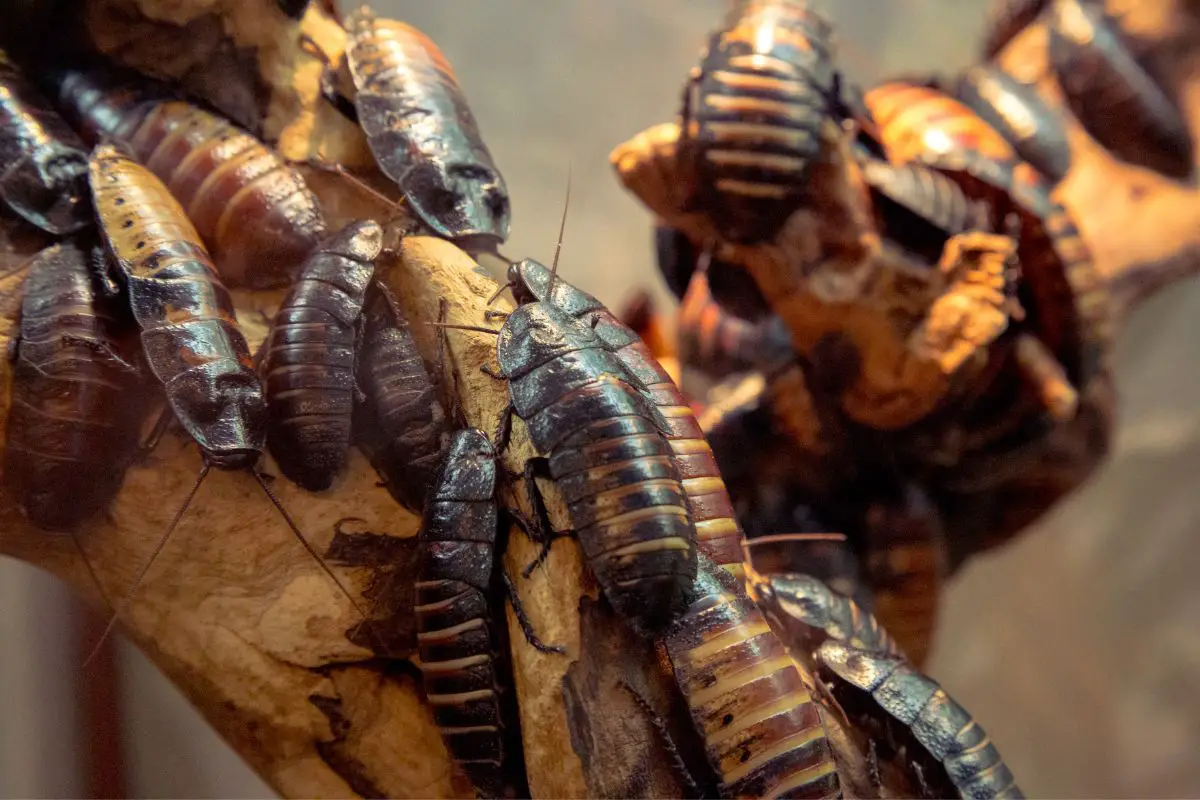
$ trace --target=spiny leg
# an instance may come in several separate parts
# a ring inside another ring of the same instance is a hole
[[[566,654],[566,648],[558,645],[547,645],[537,636],[519,600],[514,586],[505,571],[500,569],[501,578],[516,618],[526,640],[530,645],[540,652],[550,654]]]
[[[644,696],[625,680],[621,679],[617,681],[618,686],[626,691],[647,717],[661,744],[671,760],[673,768],[685,784],[685,788],[691,791],[689,796],[698,798],[703,797],[703,793],[688,769],[672,737],[665,721]]]
[[[548,558],[553,542],[559,539],[575,537],[573,531],[560,532],[553,529],[544,500],[537,486],[535,479],[539,473],[546,475],[546,460],[534,458],[527,461],[521,477],[528,502],[538,523],[537,535],[529,537],[541,546],[537,557],[522,570],[522,577],[528,579],[536,568]]]

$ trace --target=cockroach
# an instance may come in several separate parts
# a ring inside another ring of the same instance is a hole
[[[805,200],[806,175],[821,150],[820,132],[834,101],[837,78],[832,65],[831,26],[804,0],[737,0],[721,28],[712,34],[700,64],[689,76],[682,105],[679,159],[688,173],[699,176],[701,184],[693,203],[707,212],[730,241],[752,243],[771,238],[786,218]]]
[[[91,211],[87,198],[87,149],[78,136],[56,112],[51,105],[22,74],[4,51],[0,49],[0,201],[10,210],[28,222],[51,234],[62,235],[81,230],[90,223]]]
[[[1060,181],[1070,168],[1071,154],[1062,120],[1031,87],[1018,81],[1007,73],[992,66],[977,65],[965,71],[959,79],[956,96],[1005,137],[1013,146],[1019,156],[1036,168],[1053,183]]]
[[[597,299],[567,282],[536,261],[522,260],[510,266],[508,279],[518,303],[548,303],[579,321],[598,336],[604,348],[613,353],[654,405],[665,424],[664,429],[694,524],[697,545],[714,561],[735,571],[740,570],[742,534],[714,457],[691,408],[672,379],[638,336],[620,321]]]
[[[467,250],[492,250],[508,238],[511,211],[508,190],[480,134],[478,126],[452,68],[442,51],[418,29],[397,21],[378,18],[364,5],[347,17],[346,63],[354,84],[356,115],[380,170],[398,185],[409,207],[434,234],[453,240]]]
[[[106,507],[120,489],[125,471],[136,449],[144,397],[136,347],[132,347],[117,304],[98,290],[90,250],[75,240],[49,246],[31,260],[21,310],[21,328],[13,350],[13,383],[5,449],[5,479],[16,491],[22,508],[36,526],[48,530],[71,530]]]
[[[944,768],[945,776],[939,783],[948,783],[962,798],[1024,798],[1014,776],[980,724],[937,683],[919,672],[899,655],[862,649],[830,638],[816,652],[817,661],[853,689],[866,693],[877,706],[905,727],[917,741]],[[926,783],[942,776],[924,776]],[[948,796],[941,792],[929,796]]]
[[[299,20],[303,18],[311,0],[277,0],[278,6],[283,13],[290,18],[295,20]]]
[[[390,493],[402,506],[418,512],[424,507],[426,493],[436,473],[449,432],[449,426],[434,383],[418,350],[404,314],[384,286],[377,284],[376,289],[369,294],[362,324],[363,334],[358,363],[358,379],[366,398],[358,413],[356,441],[381,476]]]
[[[733,373],[773,366],[785,362],[794,356],[790,333],[780,317],[771,315],[760,321],[751,322],[729,313],[716,302],[710,290],[707,274],[698,271],[693,277],[678,311],[677,330],[681,360],[686,364],[699,368],[712,377],[723,377]]]
[[[278,311],[266,343],[262,373],[265,377],[268,410],[267,443],[283,474],[310,492],[328,489],[344,465],[351,438],[356,383],[355,368],[358,327],[367,292],[382,245],[383,230],[376,222],[353,221],[317,248],[302,265],[295,283]]]
[[[1194,147],[1187,124],[1179,108],[1158,82],[1137,60],[1122,40],[1118,27],[1110,20],[1102,6],[1077,0],[1060,0],[1053,5],[1050,17],[1050,60],[1059,83],[1067,106],[1094,139],[1121,160],[1156,171],[1168,177],[1182,180],[1192,175],[1195,164]]]
[[[214,257],[222,279],[227,285],[261,289],[285,286],[301,263],[326,235],[326,225],[320,205],[299,172],[270,147],[228,121],[190,103],[175,99],[154,83],[104,64],[50,70],[63,111],[94,141],[109,140],[123,143],[131,154],[163,181],[185,210]]]
[[[986,33],[983,49],[985,58],[992,59],[1023,30],[1036,20],[1053,0],[993,0],[989,5],[985,27]]]
[[[841,781],[814,693],[816,689],[811,676],[792,657],[737,581],[702,556],[689,608],[665,630],[660,640],[695,725],[704,740],[708,761],[719,776],[722,797],[841,797]]]

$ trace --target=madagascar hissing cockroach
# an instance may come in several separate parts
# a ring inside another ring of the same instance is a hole
[[[145,393],[135,340],[129,336],[117,303],[100,292],[92,263],[92,250],[71,241],[49,246],[31,260],[22,304],[19,338],[15,339],[12,392],[5,448],[5,481],[15,488],[20,505],[36,526],[49,530],[70,530],[106,507],[120,489],[126,468],[136,450]]]
[[[369,220],[352,222],[317,248],[301,267],[296,280],[277,313],[266,343],[262,373],[265,377],[268,412],[267,445],[285,476],[311,492],[328,489],[343,467],[350,444],[356,384],[355,367],[360,317],[384,236],[380,225]]]
[[[945,776],[923,774],[920,778],[932,797],[949,797],[948,789],[965,798],[1024,798],[1014,777],[980,724],[937,683],[919,672],[899,655],[861,649],[830,638],[816,650],[817,662],[854,689],[868,694],[872,702],[901,724],[944,769]],[[835,681],[834,693],[851,714],[853,706],[845,701]]]
[[[597,299],[567,282],[539,263],[525,259],[510,266],[508,280],[518,303],[547,302],[582,323],[597,335],[605,348],[614,354],[654,405],[661,418],[694,525],[697,545],[718,564],[738,572],[742,562],[742,533],[714,457],[692,410],[673,380],[635,332],[622,323]]]
[[[150,82],[107,65],[91,64],[84,68],[68,67],[49,71],[65,114],[93,140],[121,141],[131,154],[164,182],[183,208],[213,255],[222,280],[232,287],[269,288],[287,285],[298,266],[327,234],[322,210],[300,173],[269,146],[225,119],[170,95]]]
[[[732,373],[771,367],[787,361],[794,355],[790,334],[780,317],[774,315],[752,322],[733,315],[718,305],[710,290],[707,275],[702,271],[694,274],[678,310],[677,323],[680,357],[683,363],[701,370],[710,377],[723,377]]]
[[[660,639],[697,730],[703,738],[708,761],[719,776],[722,797],[766,797],[821,798],[841,796],[841,782],[819,708],[812,694],[816,691],[812,677],[793,657],[736,580],[701,556],[699,572],[688,609],[667,628]]]
[[[405,315],[383,285],[378,283],[369,293],[362,323],[362,336],[358,361],[358,380],[366,398],[358,410],[355,441],[382,477],[391,495],[406,508],[418,512],[424,507],[426,493],[437,470],[450,428],[435,384],[415,343]]]
[[[52,234],[61,235],[81,230],[91,221],[91,213],[87,191],[87,149],[79,137],[21,73],[4,51],[0,49],[0,203],[28,222]]]
[[[988,7],[983,49],[985,58],[992,59],[1022,31],[1038,18],[1053,0],[991,0]]]
[[[751,243],[769,239],[805,198],[806,175],[821,150],[820,132],[835,98],[837,78],[832,65],[831,27],[805,0],[736,0],[721,29],[712,34],[700,65],[690,74],[681,110],[680,160],[701,182],[693,202],[713,219],[726,239]]]
[[[401,190],[408,206],[434,234],[453,240],[467,250],[493,250],[509,237],[510,203],[506,185],[484,142],[453,68],[441,50],[418,29],[397,21],[377,18],[365,4],[347,17],[346,63],[354,83],[356,114],[378,166]]]

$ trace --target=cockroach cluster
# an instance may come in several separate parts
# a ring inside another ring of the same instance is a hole
[[[337,64],[309,39],[304,48],[326,64],[322,99],[359,125],[378,168],[403,198],[404,230],[392,219],[357,219],[334,231],[296,164],[195,98],[94,55],[0,55],[0,203],[9,223],[38,229],[55,241],[29,261],[13,363],[4,480],[33,524],[48,531],[76,531],[119,493],[123,472],[175,424],[197,443],[205,463],[188,500],[211,468],[249,471],[286,518],[259,467],[268,453],[288,480],[313,493],[333,488],[353,445],[365,453],[398,504],[423,514],[413,615],[425,692],[450,754],[484,797],[518,793],[520,744],[502,604],[510,599],[527,643],[552,658],[570,658],[564,648],[538,639],[499,560],[510,527],[540,543],[539,569],[555,540],[575,538],[608,608],[655,649],[687,712],[708,774],[684,776],[691,789],[727,797],[918,796],[1020,797],[1020,791],[981,727],[935,683],[918,672],[931,634],[940,582],[968,554],[1003,540],[1080,482],[1106,450],[1110,424],[1105,293],[1071,216],[1052,191],[1071,166],[1062,122],[1034,91],[989,60],[968,70],[953,89],[937,81],[894,81],[860,93],[838,68],[832,26],[804,0],[738,0],[685,80],[678,122],[649,129],[613,153],[622,182],[657,215],[656,249],[663,278],[680,297],[678,350],[688,369],[719,385],[706,397],[686,395],[638,331],[551,267],[529,259],[510,262],[506,282],[516,307],[457,327],[492,336],[507,403],[496,431],[473,429],[439,386],[448,373],[422,358],[401,303],[376,272],[390,239],[413,232],[447,239],[472,255],[497,255],[510,227],[510,197],[446,57],[420,30],[361,8],[340,21],[348,40]],[[1034,22],[1048,26],[1050,59],[1062,75],[1091,74],[1109,95],[1063,80],[1068,107],[1113,152],[1173,175],[1192,154],[1180,117],[1101,12],[1082,0],[1002,4],[987,57]],[[756,569],[747,535],[843,530],[836,570],[799,554],[780,572]],[[228,289],[286,290],[261,351],[252,358]],[[1126,104],[1156,146],[1130,149],[1096,122],[1102,96]],[[504,465],[517,417],[535,454],[516,472]],[[547,505],[562,506],[569,530],[554,529]],[[162,418],[147,441],[138,437],[157,406]],[[504,501],[504,485],[523,497],[525,512]],[[1052,460],[1065,437],[1075,460]],[[314,164],[357,182],[340,164]],[[307,4],[279,3],[298,19]]]

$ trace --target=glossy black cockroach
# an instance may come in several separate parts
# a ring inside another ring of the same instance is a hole
[[[536,261],[522,259],[509,268],[509,284],[518,303],[548,303],[582,323],[598,336],[603,346],[617,357],[634,381],[634,385],[644,391],[660,415],[687,501],[695,531],[697,545],[718,564],[740,572],[742,533],[715,459],[692,410],[673,380],[635,332],[622,323],[597,299],[567,282]]]
[[[1178,107],[1155,79],[1137,60],[1123,41],[1117,25],[1108,18],[1102,5],[1076,0],[1057,0],[1050,14],[1050,58],[1067,106],[1094,139],[1117,157],[1129,163],[1152,169],[1170,178],[1185,179],[1193,173],[1195,162],[1194,147],[1186,121]]]
[[[966,70],[959,79],[956,96],[1011,143],[1019,156],[1036,168],[1053,183],[1060,181],[1070,168],[1071,154],[1062,120],[1041,97],[1034,88],[1018,81],[1006,72],[987,65],[976,65]]]
[[[690,74],[682,105],[679,158],[687,174],[698,175],[701,183],[693,203],[710,215],[726,238],[738,242],[755,242],[771,238],[786,218],[805,200],[806,175],[821,149],[820,132],[837,91],[837,77],[832,66],[831,26],[804,0],[737,0],[720,29],[712,34],[699,66]]]
[[[278,311],[265,345],[265,356],[262,366],[269,412],[267,443],[283,474],[310,492],[328,489],[344,465],[351,438],[356,382],[356,354],[360,317],[382,243],[383,230],[376,222],[354,221],[320,245],[301,267],[296,281]]]
[[[66,116],[92,140],[118,141],[165,184],[184,209],[215,259],[222,280],[232,287],[271,288],[288,284],[294,272],[327,233],[322,208],[298,171],[260,140],[226,120],[188,102],[172,99],[170,90],[113,66],[90,63],[46,70]]]
[[[47,247],[31,260],[21,308],[21,328],[13,350],[13,383],[5,449],[5,481],[14,487],[23,510],[38,527],[49,530],[70,530],[106,507],[118,491],[135,450],[145,397],[135,341],[117,304],[100,291],[92,265],[92,251],[77,242],[66,242]]]
[[[992,0],[988,9],[985,28],[986,32],[983,48],[985,58],[991,59],[995,56],[1050,5],[1053,0]]]
[[[507,239],[510,225],[510,203],[506,185],[487,148],[450,63],[440,49],[418,29],[397,21],[378,18],[364,5],[348,16],[345,25],[348,35],[345,58],[355,89],[354,108],[380,170],[399,186],[409,207],[434,234],[453,240],[467,250],[492,250]]]
[[[87,190],[87,149],[79,137],[21,73],[4,51],[0,50],[0,203],[28,222],[52,234],[61,235],[79,231],[89,224],[91,216]]]
[[[708,761],[719,776],[722,797],[841,797],[841,781],[814,693],[816,689],[809,671],[790,656],[786,647],[736,580],[702,556],[689,608],[667,628],[660,639],[695,725],[704,740]]]
[[[901,724],[944,769],[945,776],[923,774],[921,782],[932,786],[932,797],[948,797],[947,788],[964,798],[1024,798],[1014,777],[984,730],[972,716],[934,681],[919,672],[900,656],[879,651],[868,651],[831,639],[821,645],[815,654],[819,663],[855,690],[867,693],[873,703]]]
[[[378,472],[392,496],[406,508],[418,512],[424,507],[426,493],[436,473],[449,432],[449,424],[435,384],[417,347],[405,315],[385,287],[378,284],[369,294],[362,324],[363,331],[358,360],[358,380],[366,399],[357,412],[355,441]]]

